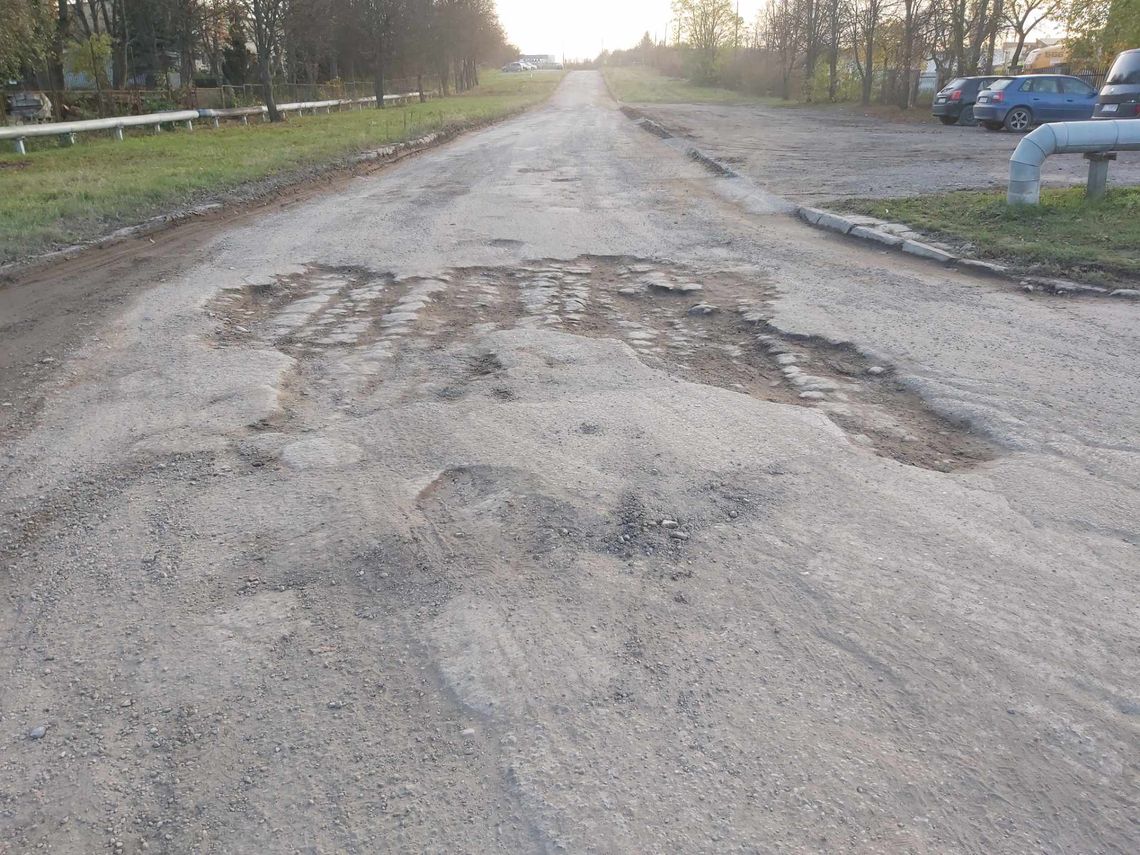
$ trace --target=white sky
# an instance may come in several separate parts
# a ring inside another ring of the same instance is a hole
[[[499,16],[511,42],[517,44],[523,53],[564,55],[568,59],[593,59],[604,47],[610,50],[633,47],[647,30],[659,39],[663,38],[671,17],[671,0],[496,0]],[[754,21],[763,0],[740,0],[740,13],[750,27]]]

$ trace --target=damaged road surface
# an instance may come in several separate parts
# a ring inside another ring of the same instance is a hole
[[[314,199],[220,230],[160,272],[126,245],[83,273],[139,286],[71,338],[44,336],[5,372],[3,437],[0,551],[0,851],[79,852],[1133,852],[1140,837],[1138,587],[1140,306],[1034,295],[823,236],[783,214],[748,212],[725,182],[624,118],[594,73],[576,73],[545,107]],[[26,291],[19,280],[0,290],[0,307]]]

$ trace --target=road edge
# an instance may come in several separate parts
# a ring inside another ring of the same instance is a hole
[[[314,164],[317,174],[300,174],[296,171],[266,177],[273,185],[262,192],[240,198],[238,194],[244,186],[247,191],[254,182],[229,189],[220,200],[171,211],[114,230],[104,235],[78,244],[23,258],[0,265],[0,288],[8,284],[7,280],[52,264],[72,259],[89,251],[106,249],[128,240],[155,235],[203,217],[226,213],[234,214],[266,205],[286,194],[310,188],[316,196],[325,189],[321,185],[337,178],[376,172],[410,157],[435,149],[460,137],[510,120],[548,103],[553,92],[541,101],[496,117],[449,124],[436,132],[376,149],[358,152],[324,164]]]
[[[891,222],[864,215],[843,214],[827,209],[809,206],[797,206],[795,213],[799,219],[811,226],[875,245],[879,249],[893,250],[949,267],[955,267],[1017,283],[1027,292],[1042,291],[1057,295],[1082,294],[1132,299],[1140,299],[1140,289],[1116,288],[1079,283],[1066,279],[1020,275],[1005,265],[958,254],[947,247],[930,242],[922,235],[904,224]]]

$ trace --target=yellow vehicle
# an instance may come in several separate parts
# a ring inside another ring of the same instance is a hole
[[[1022,72],[1042,71],[1051,69],[1068,61],[1068,52],[1063,42],[1056,45],[1037,48],[1029,52],[1022,67]]]

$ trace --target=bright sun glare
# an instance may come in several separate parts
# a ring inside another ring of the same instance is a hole
[[[664,38],[672,17],[670,0],[496,0],[500,18],[511,42],[518,45],[522,53],[553,54],[570,60],[594,58],[602,49],[620,49],[634,46],[645,32],[658,39]],[[753,23],[761,4],[759,0],[740,0],[740,14],[749,26]]]

